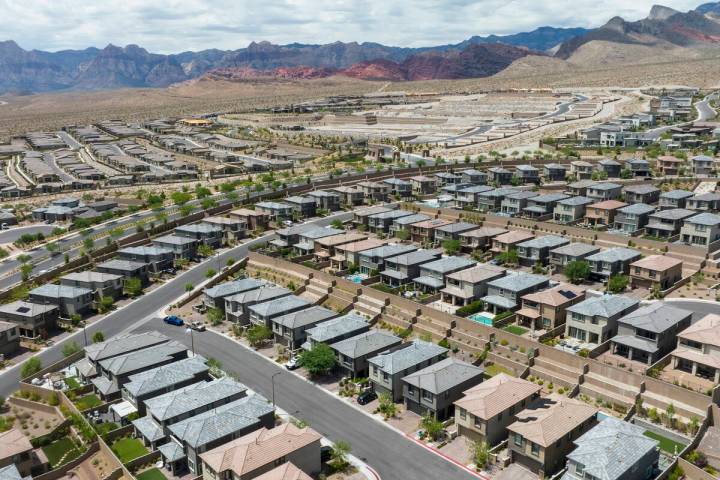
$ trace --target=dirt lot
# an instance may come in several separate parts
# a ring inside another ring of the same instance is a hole
[[[4,407],[4,414],[14,417],[14,426],[21,429],[23,433],[32,438],[44,435],[49,432],[59,424],[62,420],[61,415],[26,408],[16,405],[9,405]]]

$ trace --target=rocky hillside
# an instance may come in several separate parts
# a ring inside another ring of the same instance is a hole
[[[171,55],[154,54],[136,45],[121,47],[109,45],[103,49],[70,50],[58,52],[26,51],[12,41],[0,42],[0,93],[24,93],[63,90],[94,90],[124,87],[160,87],[199,77],[211,71],[213,75],[246,78],[271,75],[292,78],[316,78],[342,72],[348,76],[359,78],[405,79],[410,78],[465,78],[472,70],[483,76],[500,66],[510,64],[502,57],[504,49],[498,45],[509,45],[515,48],[507,50],[511,58],[517,57],[520,49],[545,50],[586,30],[543,27],[534,31],[505,36],[472,37],[460,43],[419,48],[406,48],[387,46],[377,43],[337,42],[321,45],[294,44],[278,45],[267,42],[253,42],[248,47],[230,51],[213,49],[196,52],[189,51]],[[487,54],[488,58],[479,58],[480,62],[477,66],[468,65],[470,58]],[[441,71],[446,65],[453,71],[446,74]],[[480,49],[469,48],[480,45]]]
[[[595,41],[632,45],[642,45],[664,49],[676,47],[691,48],[697,48],[716,47],[720,46],[720,1],[702,5],[696,9],[683,13],[670,8],[658,5],[653,6],[648,17],[634,22],[627,21],[620,17],[614,17],[603,26],[597,29],[592,30],[585,34],[565,41],[556,52],[557,58],[568,59],[583,46]]]

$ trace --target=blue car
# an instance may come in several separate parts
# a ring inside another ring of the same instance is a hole
[[[184,321],[181,318],[174,315],[172,315],[164,317],[163,321],[166,323],[177,326],[181,326],[184,325]]]

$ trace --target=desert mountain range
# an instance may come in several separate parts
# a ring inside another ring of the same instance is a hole
[[[376,43],[336,42],[322,45],[300,44],[277,45],[267,42],[254,42],[245,48],[234,50],[207,50],[167,55],[151,53],[136,45],[49,52],[23,49],[12,40],[0,42],[0,93],[20,94],[66,90],[98,90],[131,87],[165,87],[176,83],[201,79],[218,79],[238,81],[266,78],[312,79],[337,75],[361,79],[394,81],[474,78],[492,76],[523,62],[539,69],[587,68],[602,65],[640,64],[720,55],[720,2],[710,2],[684,13],[656,4],[645,19],[630,22],[615,16],[604,25],[596,29],[542,27],[530,32],[504,36],[474,36],[460,43],[420,48],[393,47]]]

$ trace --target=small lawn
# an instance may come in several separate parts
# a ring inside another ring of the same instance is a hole
[[[123,464],[149,453],[145,446],[144,446],[140,440],[132,438],[124,438],[119,440],[112,445],[112,450],[118,457]]]
[[[677,447],[677,453],[681,452],[686,446],[686,444],[680,443],[650,431],[645,431],[644,435],[655,440],[659,441],[659,447],[664,451],[670,454],[675,454],[676,452],[675,448]]]
[[[166,478],[162,472],[157,468],[153,468],[139,474],[135,476],[137,480],[166,480]]]
[[[513,372],[506,368],[502,366],[495,364],[484,367],[485,372],[484,373],[488,378],[493,377],[501,373],[504,373],[510,376],[515,376]]]
[[[52,468],[56,467],[78,457],[82,453],[69,438],[65,437],[58,440],[46,446],[42,447],[43,452],[45,453]]]
[[[80,411],[82,411],[99,406],[103,403],[101,399],[95,394],[90,394],[76,400],[75,404]]]
[[[521,336],[528,332],[528,329],[515,325],[509,325],[505,327],[504,326],[503,330],[513,334],[516,335]]]
[[[109,432],[118,428],[119,428],[118,424],[113,422],[106,422],[108,423],[94,424],[93,426],[98,434],[102,436],[103,435]]]
[[[81,386],[76,377],[68,377],[70,378],[65,378],[65,382],[69,389],[73,389],[78,388]]]

